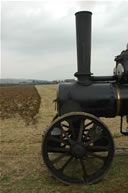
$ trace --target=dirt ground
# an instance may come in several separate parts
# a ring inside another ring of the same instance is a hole
[[[36,120],[36,118],[35,117],[39,111],[41,100],[40,96],[35,86],[23,85],[21,86],[10,86],[0,87],[0,119],[4,119],[11,118],[15,117],[17,114],[21,116],[22,120],[23,119],[28,125],[30,121],[33,121],[33,124]]]

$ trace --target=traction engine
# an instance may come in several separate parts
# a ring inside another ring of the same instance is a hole
[[[115,58],[116,63],[113,76],[94,76],[90,71],[91,45],[91,19],[92,13],[88,11],[76,12],[76,29],[77,51],[77,64],[78,72],[75,73],[77,80],[73,82],[66,83],[66,82],[59,84],[57,90],[57,97],[56,101],[57,105],[57,114],[53,119],[49,126],[45,130],[45,135],[43,136],[42,151],[43,160],[51,173],[54,176],[65,184],[89,184],[94,183],[101,179],[108,170],[112,162],[114,154],[114,144],[112,136],[108,128],[100,119],[102,117],[109,118],[113,118],[117,116],[121,116],[121,121],[120,130],[123,135],[128,135],[128,130],[122,130],[123,118],[128,116],[128,47]]]

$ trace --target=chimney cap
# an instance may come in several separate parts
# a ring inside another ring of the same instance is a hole
[[[92,15],[92,12],[88,11],[78,11],[80,12],[76,12],[75,15],[80,14],[85,14],[83,13],[88,14]]]

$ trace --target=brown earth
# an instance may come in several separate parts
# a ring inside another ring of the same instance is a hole
[[[40,96],[38,93],[37,89],[32,85],[24,85],[20,86],[14,86],[6,87],[8,86],[2,87],[0,87],[0,119],[5,119],[15,117],[17,114],[21,116],[26,123],[28,124],[31,122],[35,123],[36,121],[36,117],[35,117],[39,111],[41,100]]]

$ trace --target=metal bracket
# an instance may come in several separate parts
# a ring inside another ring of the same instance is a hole
[[[123,125],[123,116],[121,116],[120,129],[120,133],[124,135],[128,136],[128,129],[124,130],[122,129]]]

